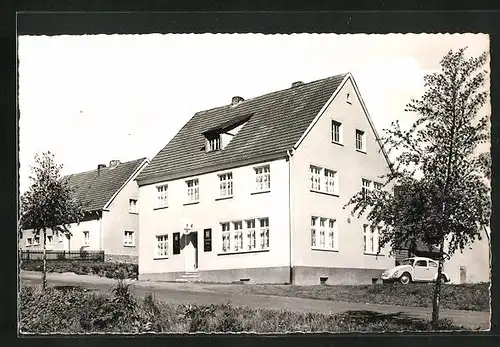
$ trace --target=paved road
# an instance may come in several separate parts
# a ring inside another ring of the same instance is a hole
[[[389,314],[394,313],[401,313],[412,317],[429,320],[431,316],[431,309],[427,308],[385,305],[353,303],[314,299],[274,296],[224,293],[224,285],[210,285],[194,283],[139,282],[131,280],[133,292],[137,295],[143,297],[148,293],[154,293],[155,299],[178,304],[201,304],[224,303],[230,301],[232,305],[241,307],[262,308],[285,309],[302,312],[339,313],[352,310],[366,310]],[[102,292],[109,292],[110,288],[116,284],[114,280],[92,276],[86,276],[71,274],[48,273],[48,279],[49,285],[76,285]],[[450,318],[458,325],[473,328],[480,327],[483,331],[490,328],[490,312],[466,311],[442,309],[439,316]],[[29,284],[41,284],[41,273],[24,271],[21,274],[21,282]]]

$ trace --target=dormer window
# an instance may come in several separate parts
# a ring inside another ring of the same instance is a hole
[[[216,135],[212,137],[208,138],[207,139],[207,151],[213,151],[220,150],[221,148],[221,138],[219,134]]]

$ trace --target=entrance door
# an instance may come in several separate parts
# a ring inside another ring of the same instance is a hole
[[[183,250],[185,261],[185,267],[186,271],[195,271],[198,267],[197,232],[193,231],[186,235],[185,236],[185,245]]]

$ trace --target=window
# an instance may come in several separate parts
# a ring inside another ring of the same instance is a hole
[[[338,178],[337,176],[337,172],[329,169],[318,167],[319,166],[310,165],[310,189],[313,191],[320,192],[322,191],[329,194],[338,194],[338,186],[337,182]]]
[[[372,182],[371,181],[366,179],[362,179],[362,190],[363,198],[366,199],[366,197],[369,191],[371,191],[371,186]]]
[[[349,104],[351,104],[351,95],[352,94],[348,93],[346,95],[346,102]]]
[[[129,199],[129,212],[132,213],[138,213],[137,199]]]
[[[332,142],[334,142],[340,144],[342,143],[341,130],[341,123],[336,121],[332,120]]]
[[[438,266],[437,263],[433,262],[434,261],[430,261],[428,262],[430,267],[435,267],[436,268]]]
[[[255,223],[255,219],[251,219],[253,220],[248,220],[246,221],[247,233],[247,244],[248,250],[252,250],[256,248],[256,242]]]
[[[225,252],[229,252],[230,250],[230,224],[228,223],[221,223],[222,235],[222,251]]]
[[[156,187],[157,189],[157,206],[158,208],[167,207],[168,205],[168,184],[164,184]]]
[[[27,239],[26,237],[26,246],[32,246],[33,242],[32,243],[32,238],[28,237]]]
[[[51,235],[47,235],[47,245],[53,245],[53,236]]]
[[[320,191],[321,189],[321,168],[311,165],[310,168],[310,173],[311,189],[314,190]]]
[[[376,190],[381,190],[383,185],[381,183],[377,182],[373,182],[373,188]]]
[[[427,267],[427,261],[425,260],[419,260],[415,262],[415,266],[423,267]]]
[[[311,217],[311,247],[316,247],[316,225],[318,217]]]
[[[233,222],[234,232],[234,251],[238,251],[243,249],[243,235],[242,228],[243,228],[241,220],[236,222]]]
[[[181,254],[180,253],[180,233],[178,232],[174,232],[173,235],[173,252],[172,250],[173,255]]]
[[[335,180],[336,172],[328,169],[324,169],[325,181],[325,192],[333,194],[335,193]]]
[[[38,235],[34,236],[34,245],[40,245],[40,237],[41,236]]]
[[[198,179],[191,179],[193,180],[188,180],[186,181],[187,193],[187,201],[188,203],[193,202],[195,202],[199,200],[199,183]]]
[[[315,249],[338,250],[337,232],[336,221],[335,219],[313,216],[311,218],[311,247]]]
[[[363,131],[356,129],[356,149],[360,151],[365,151],[365,134]]]
[[[231,172],[223,174],[219,174],[219,181],[220,197],[231,197],[233,194],[233,176]]]
[[[63,233],[59,231],[58,234],[58,242],[63,242],[64,233],[63,235]]]
[[[89,236],[89,231],[83,231],[83,246],[89,246],[90,242]]]
[[[165,235],[157,235],[156,238],[156,252],[155,254],[156,258],[167,258],[168,256],[168,235],[164,234]]]
[[[213,151],[220,150],[221,148],[221,138],[219,134],[218,134],[213,137],[207,139],[207,151]]]
[[[266,191],[270,190],[270,168],[269,164],[264,166],[254,168],[256,177],[256,191]]]
[[[135,246],[135,242],[134,231],[130,231],[126,230],[125,232],[124,230],[124,238],[123,242],[124,246]]]
[[[364,253],[371,254],[376,254],[380,253],[379,244],[379,236],[381,231],[381,227],[376,227],[367,225],[363,225],[363,235]]]
[[[267,218],[261,218],[260,220],[259,218],[260,226],[260,241],[261,249],[268,249],[269,247],[269,219]]]

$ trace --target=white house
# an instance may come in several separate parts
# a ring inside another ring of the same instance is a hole
[[[118,159],[110,161],[109,166],[101,164],[95,170],[69,175],[61,179],[67,180],[77,197],[82,203],[85,211],[85,217],[80,223],[70,225],[71,236],[53,235],[51,231],[47,231],[47,250],[104,250],[106,261],[137,262],[138,250],[139,220],[138,187],[135,178],[149,161],[145,158],[135,160],[121,163]],[[42,246],[43,232],[38,237],[30,230],[24,230],[20,244],[22,250],[41,250]]]

